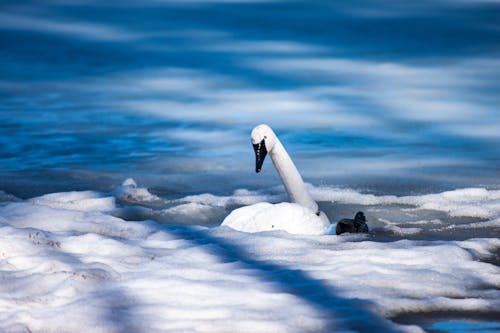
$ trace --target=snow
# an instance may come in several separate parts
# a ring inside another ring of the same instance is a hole
[[[123,188],[127,187],[127,203],[144,200],[144,204],[163,200],[130,182],[109,193],[88,191],[55,193],[26,200],[8,198],[0,204],[0,331],[7,332],[291,332],[372,331],[422,332],[422,327],[397,324],[387,319],[408,313],[429,313],[435,311],[465,311],[495,314],[500,310],[500,268],[486,261],[500,250],[500,238],[469,238],[463,241],[401,239],[389,242],[375,241],[371,235],[322,235],[319,224],[309,230],[312,235],[290,233],[282,223],[286,218],[296,229],[300,220],[307,222],[310,217],[294,204],[284,203],[273,204],[259,201],[280,201],[284,194],[273,190],[269,193],[241,190],[226,198],[207,194],[163,202],[194,221],[200,212],[220,211],[239,202],[252,205],[233,210],[222,226],[213,226],[159,223],[152,208],[145,209],[154,217],[141,221],[126,220],[128,212],[136,207],[122,204]],[[315,199],[339,200],[352,204],[364,202],[367,207],[398,203],[414,206],[412,212],[422,214],[433,201],[441,204],[435,208],[447,213],[484,216],[486,210],[491,221],[499,219],[498,191],[467,189],[427,195],[401,197],[364,194],[351,190],[310,187]],[[266,216],[267,224],[255,223],[249,233],[224,226],[250,210]],[[409,223],[410,231],[426,221],[419,219]],[[445,222],[432,218],[433,226]],[[400,221],[399,228],[409,227]],[[269,223],[277,224],[269,230]]]
[[[432,194],[417,196],[404,196],[400,197],[388,195],[382,196],[377,196],[369,194],[363,194],[351,189],[341,189],[329,187],[322,187],[318,188],[311,188],[315,200],[330,201],[368,205],[394,204],[413,205],[423,209],[429,209],[446,212],[451,216],[464,216],[484,218],[490,218],[500,213],[500,190],[489,190],[482,188],[470,188],[454,190],[436,194]]]
[[[162,200],[156,195],[150,193],[147,189],[142,188],[138,188],[136,183],[133,179],[129,178],[122,183],[122,185],[113,191],[112,194],[119,199],[123,201],[134,202],[147,203],[149,204],[156,203]]]

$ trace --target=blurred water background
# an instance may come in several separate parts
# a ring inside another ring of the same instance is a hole
[[[362,0],[345,2],[315,1],[148,0],[144,1],[51,0],[17,1],[0,1],[0,189],[24,198],[55,191],[112,189],[129,177],[164,198],[207,192],[224,195],[238,188],[256,189],[280,183],[268,160],[261,175],[254,175],[254,156],[249,139],[250,130],[259,123],[267,123],[275,129],[308,183],[352,187],[367,191],[396,194],[423,193],[472,186],[499,189],[500,149],[500,2],[492,0],[380,1]]]

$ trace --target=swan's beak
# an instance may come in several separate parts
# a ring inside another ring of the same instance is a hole
[[[266,148],[264,138],[260,143],[256,144],[252,144],[255,152],[256,160],[256,173],[260,173],[265,158],[267,154],[267,150]]]

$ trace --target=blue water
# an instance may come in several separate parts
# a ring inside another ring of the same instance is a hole
[[[464,333],[471,332],[492,333],[500,331],[500,324],[493,322],[483,322],[485,323],[472,322],[450,321],[444,322],[438,322],[429,327],[436,332],[443,332]]]
[[[73,189],[111,190],[129,176],[159,195],[178,197],[187,193],[227,193],[237,188],[254,188],[279,182],[269,161],[261,175],[255,175],[249,133],[256,124],[267,122],[276,130],[307,182],[346,186],[391,193],[426,192],[470,186],[500,188],[500,93],[500,4],[493,1],[353,1],[346,3],[326,1],[91,1],[1,1],[0,10],[0,189],[22,197]]]

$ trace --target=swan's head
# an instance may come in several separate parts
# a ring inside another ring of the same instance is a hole
[[[265,158],[268,152],[272,150],[276,142],[276,137],[274,133],[268,125],[262,124],[255,127],[252,131],[251,135],[251,139],[255,153],[256,159],[256,173],[260,172]]]

